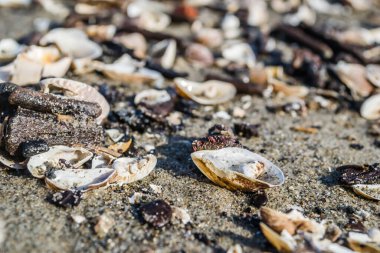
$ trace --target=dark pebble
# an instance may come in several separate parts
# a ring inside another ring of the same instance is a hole
[[[148,203],[142,206],[140,210],[143,218],[146,222],[154,227],[162,227],[166,225],[171,219],[172,215],[172,209],[170,205],[166,202],[163,200],[157,200]]]
[[[35,155],[45,152],[49,151],[49,147],[47,143],[43,140],[30,140],[32,141],[27,141],[21,144],[20,149],[21,147],[21,153],[24,158],[28,158]]]
[[[361,150],[365,147],[363,145],[354,143],[349,145],[350,147],[350,148],[358,150]]]
[[[234,131],[236,135],[241,136],[246,138],[257,137],[259,136],[258,131],[258,129],[259,125],[250,124],[244,123],[235,123],[234,126]]]
[[[82,194],[81,191],[74,191],[66,190],[68,191],[63,191],[51,194],[47,197],[47,201],[59,207],[64,207],[64,208],[76,206],[79,204],[82,198]]]

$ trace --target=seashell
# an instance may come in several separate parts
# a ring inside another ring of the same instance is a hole
[[[380,94],[376,94],[366,99],[362,105],[360,111],[362,117],[367,119],[372,120],[379,119],[380,117]]]
[[[359,64],[352,64],[340,61],[334,68],[336,74],[339,78],[351,91],[353,95],[357,95],[361,97],[365,97],[369,95],[373,90],[373,86],[367,81],[366,76],[366,71],[365,67]]]
[[[196,40],[207,47],[211,48],[215,48],[221,46],[223,42],[224,41],[222,32],[220,30],[213,28],[200,28],[195,34]]]
[[[50,147],[49,151],[31,157],[27,163],[27,167],[31,174],[35,177],[40,178],[44,178],[46,173],[49,168],[58,169],[62,167],[62,161],[67,162],[74,168],[78,168],[86,162],[92,158],[93,154],[89,151],[83,148],[77,148],[58,145],[56,146]]]
[[[357,185],[352,185],[353,191],[358,194],[368,199],[380,201],[380,184],[367,185],[365,184],[355,184]]]
[[[151,49],[151,56],[154,58],[160,57],[160,64],[165,68],[171,69],[174,64],[176,58],[177,48],[177,44],[175,40],[173,39],[168,39],[161,41],[153,45]]]
[[[0,7],[27,7],[31,4],[32,0],[0,0]]]
[[[261,222],[260,225],[261,230],[267,240],[276,248],[278,252],[281,252],[290,253],[295,251],[297,243],[296,242],[290,235],[285,232],[280,235],[265,224]]]
[[[25,162],[19,162],[13,161],[9,159],[4,155],[0,153],[0,164],[1,164],[9,168],[18,170],[21,169],[26,169]]]
[[[222,46],[222,54],[223,58],[236,63],[248,66],[250,68],[254,67],[256,60],[256,59],[255,55],[251,48],[247,43],[233,41],[227,43]]]
[[[120,43],[126,47],[127,48],[132,49],[134,54],[138,57],[143,58],[145,58],[146,53],[148,46],[147,42],[145,38],[142,34],[138,33],[132,33],[130,34],[122,35],[115,38],[115,41]]]
[[[225,15],[221,23],[221,27],[223,31],[225,39],[232,39],[236,38],[240,35],[241,31],[240,26],[240,21],[238,17],[232,14],[229,14]]]
[[[242,148],[230,147],[217,150],[203,150],[195,152],[191,154],[192,160],[201,171],[205,175],[212,181],[217,184],[230,190],[255,191],[281,185],[284,183],[285,179],[283,172],[276,166],[264,158],[252,152]]]
[[[135,158],[125,157],[116,159],[113,164],[113,168],[117,173],[116,177],[112,181],[120,184],[131,183],[140,180],[148,175],[155,167],[157,162],[157,158],[153,155],[147,155],[141,158]]]
[[[82,31],[78,29],[74,28],[57,28],[50,31],[40,39],[39,43],[42,45],[45,45],[53,43],[65,54],[76,59],[96,59],[102,55],[102,50],[100,46],[94,42],[88,39],[86,34]]]
[[[349,247],[355,251],[355,252],[366,253],[371,253],[380,252],[380,242],[375,240],[377,239],[368,236],[372,234],[370,234],[371,230],[370,230],[369,234],[367,234],[356,232],[349,232],[347,240],[348,242]]]
[[[141,103],[142,103],[153,106],[157,104],[159,104],[167,102],[171,100],[171,96],[170,95],[166,90],[161,90],[149,89],[141,92],[136,95],[134,99],[134,103],[137,105]]]
[[[224,103],[232,99],[235,95],[237,91],[234,85],[229,83],[217,80],[210,80],[202,83],[196,82],[181,78],[175,78],[174,81],[179,94],[180,95],[186,98],[189,98],[200,104],[207,105],[211,105]]]
[[[107,148],[109,149],[120,154],[122,154],[126,152],[131,147],[132,143],[132,139],[128,140],[130,141],[124,142],[119,142],[111,145]]]
[[[154,32],[162,31],[167,28],[170,24],[171,20],[170,16],[162,12],[156,11],[145,11],[141,13],[141,14],[138,18],[137,22],[136,22],[138,26],[149,31]]]
[[[108,137],[110,137],[111,140],[116,143],[117,142],[121,140],[125,135],[120,129],[109,129],[105,130],[105,132],[106,133]]]
[[[300,0],[274,0],[270,2],[271,4],[271,8],[278,13],[283,13],[288,12],[294,9],[300,5],[301,4]]]
[[[38,1],[44,9],[46,11],[50,13],[56,17],[58,17],[62,19],[66,18],[70,13],[70,11],[65,5],[60,2],[56,0],[38,0]]]
[[[309,92],[308,88],[304,86],[290,85],[282,81],[275,78],[268,78],[268,84],[273,86],[273,91],[281,94],[288,97],[294,97],[303,98],[307,96]]]
[[[248,14],[247,23],[252,26],[261,26],[268,23],[269,18],[267,4],[265,1],[261,0],[258,1],[256,0],[254,4],[249,5],[248,10]]]
[[[50,78],[40,81],[41,88],[44,93],[48,93],[52,90],[60,90],[64,92],[64,95],[74,99],[90,102],[98,103],[102,109],[101,115],[97,118],[97,122],[100,123],[107,117],[110,111],[110,106],[105,98],[94,88],[84,83],[72,80],[61,78]]]
[[[11,61],[13,59],[22,51],[23,47],[14,40],[9,38],[5,39],[0,40],[0,63],[3,62]]]
[[[205,46],[201,44],[195,43],[193,43],[187,47],[185,52],[185,56],[188,61],[194,64],[200,65],[202,67],[206,67],[211,66],[214,62],[214,58],[212,52]]]
[[[70,169],[54,170],[47,173],[45,180],[47,186],[55,190],[76,190],[85,191],[106,186],[116,175],[116,171],[111,168],[96,168],[94,169]]]
[[[316,13],[306,5],[301,5],[298,9],[296,13],[293,14],[289,14],[284,17],[284,22],[289,24],[293,26],[298,26],[298,25],[303,23],[309,25],[309,26],[313,26],[315,24],[317,17],[316,18]]]
[[[93,62],[93,68],[101,72],[108,77],[115,80],[127,83],[153,83],[157,86],[161,86],[164,80],[163,76],[159,72],[148,69],[142,67],[143,63],[132,59],[129,55],[125,54],[113,63],[111,64],[106,64],[102,62]]]
[[[354,28],[344,31],[335,33],[335,37],[342,43],[365,47],[380,43],[380,28],[371,29],[359,28]]]
[[[101,13],[105,11],[104,6],[100,5],[93,5],[85,3],[76,3],[74,7],[74,9],[77,14],[86,15],[96,15]]]
[[[370,64],[366,66],[366,76],[369,81],[375,86],[380,88],[380,65]]]
[[[114,36],[116,33],[116,26],[114,25],[90,25],[86,27],[85,28],[86,33],[90,38],[98,40],[103,41],[111,40]]]

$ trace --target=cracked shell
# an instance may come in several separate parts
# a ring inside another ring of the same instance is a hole
[[[29,160],[27,164],[27,168],[34,177],[39,178],[44,178],[46,173],[50,169],[60,169],[64,166],[65,168],[69,162],[69,167],[78,168],[86,162],[92,158],[93,154],[89,151],[83,148],[77,148],[59,145],[57,146],[50,147],[49,151],[33,156]]]
[[[124,157],[115,160],[113,164],[113,168],[117,174],[111,183],[115,183],[124,184],[131,183],[142,179],[148,175],[155,167],[157,162],[157,158],[153,155],[146,155],[145,157],[139,158]]]
[[[174,81],[177,90],[180,95],[186,98],[189,98],[198,103],[204,105],[212,105],[224,103],[232,99],[235,95],[237,91],[234,85],[230,83],[225,82],[216,80],[211,80],[201,83],[192,81],[182,78],[175,78]]]
[[[280,186],[284,183],[285,179],[283,172],[275,165],[263,157],[243,148],[230,147],[216,150],[203,150],[192,153],[191,156],[193,161],[203,174],[216,184],[231,190],[239,190],[251,192],[276,186]]]

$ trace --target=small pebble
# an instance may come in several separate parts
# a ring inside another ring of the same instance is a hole
[[[148,203],[142,206],[140,210],[143,218],[146,222],[154,227],[161,227],[165,226],[168,222],[170,222],[172,215],[172,209],[170,205],[163,200],[157,200]]]

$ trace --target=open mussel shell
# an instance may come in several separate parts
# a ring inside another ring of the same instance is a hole
[[[205,105],[212,105],[224,103],[232,99],[235,95],[237,91],[233,84],[217,80],[210,80],[203,83],[196,82],[192,81],[182,78],[175,78],[174,81],[177,90],[180,95],[186,98],[191,99],[200,104]]]
[[[101,115],[97,119],[97,123],[101,123],[108,115],[110,111],[110,106],[106,99],[94,88],[84,83],[68,79],[60,78],[50,78],[40,81],[41,88],[44,93],[48,93],[52,90],[59,90],[64,92],[64,95],[74,99],[90,102],[96,103],[100,106],[102,110]]]
[[[266,223],[261,222],[260,225],[261,230],[265,237],[271,244],[271,245],[275,247],[278,252],[283,252],[287,253],[294,252],[295,249],[294,240],[288,240],[282,236],[265,224]],[[292,239],[291,237],[288,238]]]
[[[86,191],[92,189],[99,188],[107,185],[116,175],[116,171],[111,168],[95,168],[93,169],[71,169],[53,170],[46,175],[45,180],[47,186],[55,190],[77,190]]]
[[[39,178],[44,178],[48,169],[62,169],[62,166],[68,165],[73,168],[78,168],[92,158],[93,154],[89,151],[83,148],[75,147],[70,147],[60,145],[56,146],[52,146],[48,151],[31,157],[27,163],[27,167],[30,172],[34,177]]]
[[[192,153],[191,156],[193,161],[203,174],[216,184],[231,190],[239,190],[251,192],[276,186],[282,185],[285,181],[285,177],[283,173],[279,168],[269,161],[261,156],[243,148],[230,147],[216,150],[203,150]]]
[[[352,185],[353,191],[358,194],[368,199],[380,201],[380,184],[366,185],[368,184],[355,184],[357,185]]]
[[[141,158],[137,158],[125,157],[116,159],[113,164],[113,168],[116,172],[118,174],[113,178],[112,183],[116,183],[121,184],[131,183],[142,179],[148,175],[155,167],[157,163],[157,158],[153,155],[147,155]]]
[[[362,117],[367,119],[372,120],[379,119],[380,117],[380,94],[376,94],[366,99],[362,105],[360,111]]]

